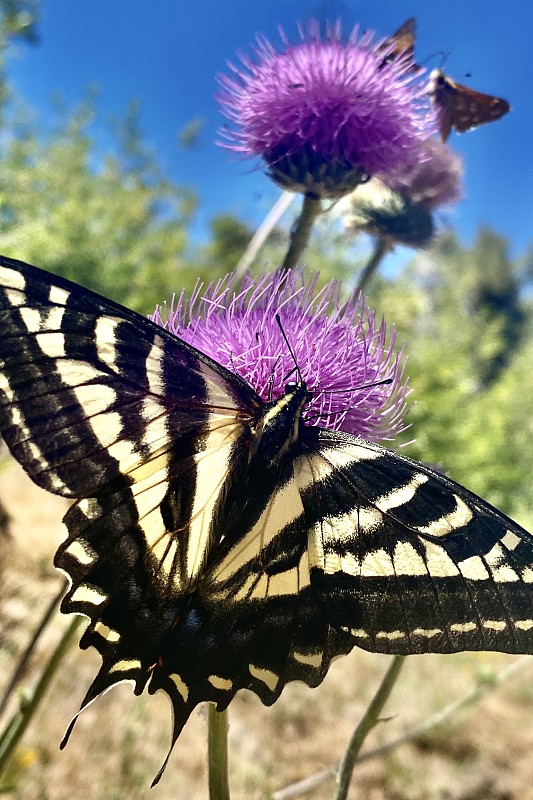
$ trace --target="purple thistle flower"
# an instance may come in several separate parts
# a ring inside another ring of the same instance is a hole
[[[433,138],[421,143],[420,150],[421,154],[419,159],[413,164],[401,165],[389,174],[380,176],[382,182],[392,190],[410,200],[413,204],[421,206],[431,211],[441,206],[456,202],[461,198],[462,190],[463,167],[461,157],[438,139]]]
[[[263,158],[270,167],[270,175],[285,188],[328,197],[339,197],[376,173],[387,173],[405,164],[414,164],[419,156],[419,142],[435,131],[435,117],[428,100],[426,89],[408,58],[386,60],[387,42],[373,42],[373,34],[368,32],[359,37],[358,27],[354,28],[347,41],[343,43],[340,24],[328,26],[325,36],[321,36],[319,22],[311,20],[306,31],[300,28],[300,42],[292,46],[280,28],[284,51],[279,53],[263,36],[257,36],[253,59],[240,55],[242,66],[229,65],[234,75],[219,75],[221,88],[217,97],[223,113],[235,126],[221,130],[222,146],[240,153],[245,157],[256,156]]]
[[[347,229],[357,232],[361,231],[386,238],[392,246],[397,243],[421,249],[430,245],[435,234],[434,211],[441,206],[457,201],[462,195],[462,163],[460,157],[437,139],[430,139],[421,143],[419,160],[415,164],[403,165],[387,175],[379,175],[365,185],[356,189],[345,204],[345,224]]]
[[[318,274],[306,281],[299,272],[278,270],[256,278],[247,275],[237,293],[232,289],[232,274],[204,288],[199,284],[187,302],[183,293],[169,307],[157,308],[152,319],[247,381],[264,400],[283,396],[287,380],[294,380],[295,366],[276,320],[278,314],[297,361],[302,377],[314,396],[305,414],[306,424],[347,431],[372,441],[392,438],[402,430],[408,392],[401,354],[394,354],[395,332],[387,340],[385,322],[377,323],[375,313],[369,310],[360,295],[353,295],[342,305],[339,299],[340,285],[333,280],[315,295]],[[392,383],[367,388],[363,387],[390,378]]]

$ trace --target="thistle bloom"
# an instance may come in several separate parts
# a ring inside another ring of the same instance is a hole
[[[385,322],[377,323],[375,314],[367,308],[360,296],[352,295],[345,304],[339,301],[340,286],[334,280],[316,294],[317,276],[305,280],[299,272],[278,270],[258,278],[247,276],[236,294],[231,287],[233,278],[231,274],[207,287],[197,286],[190,300],[186,301],[183,293],[167,308],[157,308],[152,319],[247,381],[265,401],[283,396],[286,383],[294,378],[295,364],[276,320],[278,314],[304,381],[314,395],[305,412],[305,423],[349,432],[373,441],[392,438],[402,430],[408,389],[403,374],[401,354],[394,354],[394,330],[387,343]],[[388,379],[392,382],[371,387],[367,385]]]
[[[433,212],[440,207],[457,201],[462,195],[462,163],[459,156],[437,139],[429,139],[420,145],[420,157],[415,164],[403,165],[386,175],[379,175],[367,184],[354,191],[345,207],[345,222],[347,230],[362,231],[388,239],[391,244],[398,243],[413,247],[425,247],[430,244],[435,232]]]
[[[265,37],[257,36],[253,59],[241,55],[241,66],[230,65],[233,75],[219,75],[220,90],[217,97],[223,113],[235,126],[221,130],[222,145],[247,157],[259,156],[270,166],[270,176],[285,188],[321,196],[339,197],[376,173],[388,173],[405,164],[414,164],[419,156],[419,142],[435,131],[435,119],[428,100],[426,89],[409,58],[386,58],[393,46],[385,41],[373,43],[373,33],[359,34],[358,27],[354,28],[347,41],[343,43],[340,23],[329,27],[323,37],[318,22],[311,20],[306,31],[300,28],[300,42],[292,46],[280,29],[284,52],[278,52]]]
[[[391,189],[397,193],[409,199],[413,204],[421,206],[431,211],[435,210],[439,207],[457,202],[462,194],[462,186],[463,168],[460,156],[439,140],[433,137],[421,143],[420,148],[420,157],[412,164],[403,164],[399,166],[389,174],[380,176],[381,180]]]

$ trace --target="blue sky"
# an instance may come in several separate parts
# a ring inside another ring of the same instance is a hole
[[[357,22],[385,37],[410,16],[418,18],[417,60],[420,64],[437,51],[450,52],[445,70],[458,81],[510,100],[513,111],[501,121],[462,135],[452,134],[450,144],[463,155],[466,169],[465,199],[446,215],[466,243],[471,241],[479,224],[488,223],[510,239],[513,254],[520,255],[533,240],[533,107],[533,4],[511,0],[505,3],[488,0],[447,0],[441,4],[424,0],[364,0],[228,0],[156,0],[42,0],[41,43],[36,47],[19,47],[8,68],[18,92],[46,121],[51,112],[50,98],[58,93],[72,106],[85,96],[88,85],[100,86],[100,107],[105,114],[120,116],[132,98],[140,101],[142,131],[173,181],[196,186],[201,202],[195,230],[200,235],[210,215],[224,209],[257,224],[280,193],[263,174],[214,145],[217,128],[223,121],[212,98],[216,90],[215,76],[239,49],[246,51],[256,32],[262,32],[278,43],[277,25],[294,35],[296,23],[314,16],[341,17],[347,30]],[[179,146],[179,131],[196,116],[206,121],[196,148],[185,150]],[[442,64],[439,53],[427,62],[428,69]]]

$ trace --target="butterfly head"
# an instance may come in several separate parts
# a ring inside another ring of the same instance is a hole
[[[455,86],[454,81],[450,78],[447,77],[441,68],[435,68],[430,72],[429,79],[429,83],[428,92],[430,95],[437,89],[444,86],[449,85],[453,87]]]
[[[306,383],[300,377],[295,381],[290,381],[285,384],[283,401],[289,398],[290,403],[295,403],[297,407],[301,410],[313,400],[313,392],[308,387]]]
[[[298,440],[303,420],[302,415],[305,407],[311,402],[313,395],[304,382],[299,381],[286,384],[284,395],[268,403],[257,430],[256,448],[253,455],[260,458],[263,450],[265,465],[279,463],[280,457],[291,449]]]
[[[267,404],[267,411],[264,417],[265,421],[272,420],[281,414],[286,418],[300,419],[304,408],[313,400],[313,394],[309,389],[306,383],[299,378],[297,381],[291,381],[285,384],[283,395]]]

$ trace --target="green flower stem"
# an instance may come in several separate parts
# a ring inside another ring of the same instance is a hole
[[[22,693],[19,702],[19,709],[14,713],[4,729],[0,734],[0,753],[3,753],[5,747],[5,743],[11,741],[12,738],[20,722],[22,715],[21,709],[27,701],[27,700]]]
[[[35,713],[41,701],[65,654],[74,640],[78,629],[82,621],[81,617],[76,616],[63,635],[43,672],[31,697],[21,701],[20,706],[8,723],[5,734],[2,738],[0,745],[0,776],[2,775],[6,765],[13,755],[19,742]]]
[[[291,233],[290,244],[287,252],[281,267],[283,273],[294,267],[298,264],[302,254],[308,244],[312,228],[315,221],[322,211],[320,199],[306,195],[303,202],[301,213]]]
[[[369,281],[376,271],[384,257],[388,251],[390,246],[389,241],[386,237],[378,235],[375,240],[373,252],[368,262],[364,268],[358,283],[357,288],[360,292],[364,292]]]
[[[517,673],[522,671],[527,667],[533,666],[533,662],[530,656],[525,656],[513,662],[489,681],[482,682],[471,692],[446,706],[405,734],[358,756],[355,763],[357,765],[368,760],[383,756],[400,746],[415,740],[447,722],[465,708],[481,700],[484,695],[500,686]],[[337,768],[334,766],[294,783],[272,794],[269,800],[291,800],[313,790],[330,781],[335,774]]]
[[[381,746],[364,753],[357,759],[357,763],[381,756],[406,743],[415,740],[447,722],[461,711],[469,706],[478,702],[489,692],[500,686],[517,673],[528,667],[532,666],[533,662],[530,656],[526,655],[513,662],[499,673],[493,676],[489,680],[481,682],[476,688],[463,697],[451,703],[428,718],[412,730]]]
[[[398,678],[406,656],[395,656],[392,661],[377,691],[369,705],[363,717],[357,726],[352,736],[345,754],[341,762],[337,775],[337,789],[334,800],[346,800],[355,763],[361,747],[368,733],[375,727],[379,720],[379,716]]]
[[[37,643],[40,637],[48,625],[66,589],[67,581],[63,581],[60,589],[50,602],[43,615],[40,622],[35,630],[33,635],[24,652],[18,662],[11,678],[0,701],[0,715],[4,712],[5,708],[14,689],[18,685],[24,674],[28,663],[35,649]]]
[[[208,708],[208,761],[209,783],[209,800],[230,800],[230,796],[228,776],[228,749],[227,745],[228,717],[227,710],[218,713],[214,704],[209,703]]]

